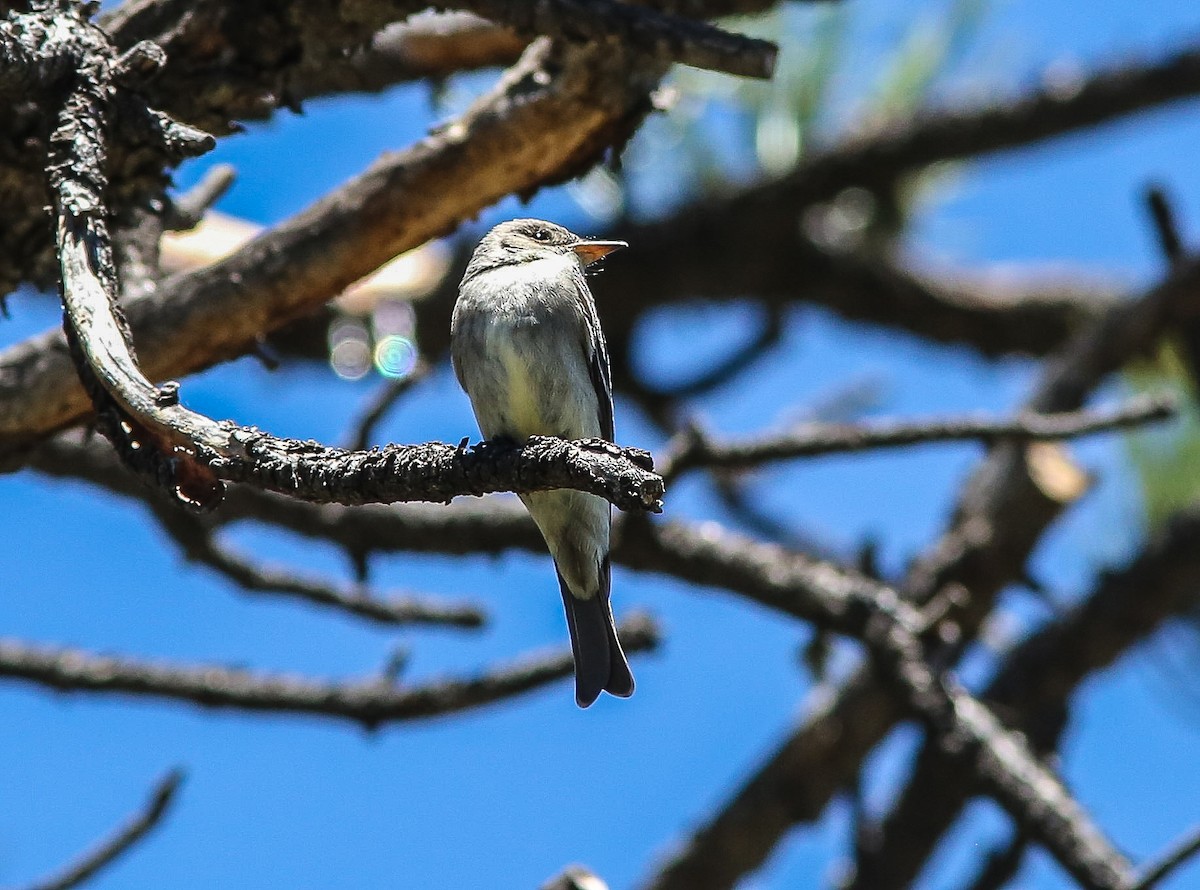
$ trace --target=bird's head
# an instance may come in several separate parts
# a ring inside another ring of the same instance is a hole
[[[550,222],[534,219],[518,219],[498,224],[486,234],[475,250],[467,274],[489,268],[530,262],[541,259],[573,255],[584,268],[615,250],[628,245],[624,242],[584,239],[561,226]]]

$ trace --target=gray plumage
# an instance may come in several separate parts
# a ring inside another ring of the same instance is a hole
[[[612,441],[614,434],[610,371],[604,339],[584,272],[585,266],[624,243],[587,241],[550,222],[525,219],[498,224],[481,240],[464,274],[451,325],[451,354],[458,380],[469,397],[483,436],[522,442],[532,435],[551,435],[569,439],[597,437]],[[545,539],[556,566],[575,660],[577,703],[586,708],[605,690],[623,698],[633,693],[634,682],[616,634],[610,603],[610,505],[603,498],[571,490],[553,490],[520,496]]]

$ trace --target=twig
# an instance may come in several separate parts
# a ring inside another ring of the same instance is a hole
[[[142,811],[138,813],[112,836],[57,875],[29,885],[25,890],[69,890],[84,883],[129,850],[158,825],[172,803],[184,776],[182,770],[176,769],[165,775],[158,783]]]
[[[696,67],[756,78],[770,78],[779,48],[770,42],[733,34],[702,22],[664,14],[650,8],[629,5],[611,0],[541,0],[535,3],[514,4],[503,0],[444,0],[439,5],[464,9],[505,24],[519,33],[531,36],[545,34],[568,40],[597,41],[615,39],[662,62],[678,62]]]
[[[1195,855],[1200,852],[1200,828],[1194,828],[1183,838],[1157,860],[1144,867],[1138,881],[1130,890],[1152,890]]]
[[[347,447],[354,450],[363,450],[368,448],[378,425],[404,394],[428,375],[431,366],[421,358],[407,376],[385,382],[377,391],[362,411],[347,442]]]
[[[164,228],[173,231],[183,231],[191,229],[198,225],[207,211],[224,195],[233,184],[236,178],[235,168],[229,164],[217,164],[207,170],[201,179],[192,189],[176,198],[170,203],[164,220]]]
[[[991,851],[984,860],[982,867],[968,886],[966,890],[1003,890],[1016,875],[1023,861],[1029,845],[1028,837],[1018,830],[1009,842]]]
[[[659,463],[661,474],[667,482],[693,467],[744,469],[779,460],[939,442],[978,441],[988,445],[1001,441],[1039,441],[1058,440],[1126,428],[1172,417],[1178,412],[1178,399],[1171,394],[1139,395],[1113,408],[1083,410],[1052,414],[1026,413],[1010,418],[955,417],[917,421],[879,421],[856,424],[807,423],[781,436],[752,438],[742,441],[713,441],[694,425],[666,448],[666,455]]]
[[[533,658],[497,667],[467,679],[434,680],[418,685],[396,686],[382,679],[339,682],[312,680],[283,675],[267,675],[215,666],[183,667],[101,656],[77,650],[40,648],[12,640],[0,642],[0,676],[25,681],[63,691],[116,693],[185,702],[204,707],[313,716],[348,721],[370,729],[382,724],[441,716],[497,702],[546,685],[574,673],[570,651]],[[621,622],[618,629],[627,652],[653,650],[660,641],[657,626],[647,615],[634,615]]]
[[[1184,256],[1184,247],[1174,210],[1169,201],[1165,188],[1160,185],[1153,185],[1146,189],[1145,197],[1161,250],[1169,263],[1175,263]]]
[[[335,609],[368,620],[388,625],[426,624],[475,628],[484,625],[485,615],[478,607],[468,604],[441,603],[425,598],[372,596],[362,585],[339,585],[306,579],[293,572],[260,567],[238,556],[215,540],[215,532],[193,516],[175,506],[155,499],[154,510],[164,531],[177,542],[189,560],[200,562],[229,579],[246,592],[279,594],[294,597],[318,606]]]

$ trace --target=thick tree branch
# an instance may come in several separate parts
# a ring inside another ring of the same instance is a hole
[[[572,675],[573,663],[569,652],[530,659],[495,668],[468,679],[436,680],[417,685],[396,685],[385,678],[341,682],[309,680],[282,675],[264,675],[214,666],[179,667],[97,655],[77,650],[42,648],[12,640],[0,642],[0,676],[62,691],[112,693],[186,702],[205,707],[314,716],[355,722],[369,729],[383,724],[446,715],[504,700]],[[656,626],[647,616],[633,616],[618,626],[622,642],[629,653],[654,649],[659,638]]]
[[[300,100],[336,93],[381,92],[402,83],[427,78],[441,79],[458,72],[490,67],[504,67],[515,63],[530,41],[508,29],[468,13],[419,15],[402,24],[393,25],[378,33],[367,46],[353,53],[342,63],[302,69],[292,80],[293,97]]]
[[[678,62],[701,68],[749,77],[768,78],[772,75],[778,47],[769,42],[733,34],[701,22],[662,13],[648,7],[630,5],[614,0],[540,0],[536,3],[515,4],[501,0],[440,0],[438,6],[465,10],[504,24],[521,34],[532,36],[542,34],[575,41],[600,41],[614,39],[663,63]]]
[[[130,302],[125,311],[137,337],[141,368],[151,379],[187,373],[246,351],[259,335],[318,305],[393,257],[442,233],[511,191],[528,194],[544,183],[568,178],[597,159],[610,145],[621,142],[649,108],[647,95],[660,70],[643,68],[612,47],[575,49],[563,56],[538,43],[495,89],[457,121],[407,151],[387,157],[306,212],[257,238],[222,263],[163,282],[153,294]],[[0,449],[31,441],[84,415],[87,404],[60,336],[45,335],[0,354]]]
[[[1200,510],[1193,508],[1175,515],[1135,559],[1121,569],[1103,575],[1094,590],[1081,604],[1028,638],[1012,651],[982,696],[1011,727],[1027,734],[1038,749],[1053,748],[1062,729],[1070,697],[1085,680],[1115,663],[1125,653],[1157,631],[1166,622],[1192,608],[1200,581]],[[936,845],[978,789],[961,765],[946,760],[931,741],[918,756],[911,780],[881,828],[880,843],[858,882],[851,886],[865,890],[898,890],[914,881]]]
[[[732,887],[742,876],[758,867],[794,824],[817,819],[831,799],[859,769],[866,755],[904,715],[894,700],[868,670],[859,671],[818,710],[814,711],[646,886],[659,890],[709,890]],[[970,596],[946,596],[949,603],[960,597],[970,611],[952,610],[960,638],[968,640],[1000,588],[1022,574],[1027,556],[1044,529],[1078,493],[1030,477],[1030,457],[1024,447],[998,445],[965,487],[950,530],[909,576],[904,589],[912,598],[925,603],[941,592],[970,591]],[[1047,368],[1028,409],[1043,412],[1077,410],[1088,391],[1108,373],[1153,345],[1171,319],[1188,314],[1200,299],[1200,262],[1190,260],[1137,300],[1112,307],[1101,320],[1083,332]]]
[[[78,67],[51,143],[50,164],[62,275],[62,294],[70,344],[77,355],[80,373],[98,407],[103,429],[129,464],[163,484],[187,503],[209,508],[223,495],[223,479],[246,482],[320,501],[364,502],[379,496],[367,492],[376,487],[384,499],[448,499],[456,494],[494,490],[494,469],[505,462],[516,484],[550,488],[565,487],[552,481],[544,487],[536,477],[568,455],[552,441],[532,442],[519,449],[477,448],[472,453],[446,446],[389,447],[380,452],[348,453],[307,443],[277,439],[254,430],[216,422],[178,404],[177,383],[155,388],[144,376],[135,358],[127,325],[117,303],[118,290],[105,218],[106,160],[109,105],[121,95],[113,83],[123,59],[114,64],[104,34],[77,17],[67,22]],[[657,507],[662,491],[658,480],[644,473],[647,458],[634,457],[639,466],[628,464],[613,477],[591,460],[589,484],[614,485],[652,509]],[[611,445],[583,443],[574,456],[589,454],[609,463],[630,456]],[[473,461],[472,457],[491,455],[493,460]],[[548,451],[560,454],[546,462]]]
[[[172,803],[183,779],[182,771],[174,770],[162,778],[153,791],[144,808],[114,834],[56,876],[48,878],[28,886],[25,890],[67,890],[80,886],[133,847],[154,829],[160,822]]]

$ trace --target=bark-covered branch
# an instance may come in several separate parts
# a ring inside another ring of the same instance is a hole
[[[773,71],[778,47],[767,41],[736,35],[704,23],[659,12],[648,6],[637,6],[611,0],[544,0],[529,4],[515,4],[501,0],[440,0],[439,6],[465,10],[504,24],[521,34],[532,36],[542,34],[575,41],[601,41],[614,39],[661,62],[679,62],[701,68],[749,77],[769,78]]]
[[[112,835],[58,874],[30,885],[24,890],[67,890],[82,885],[107,866],[131,849],[158,825],[173,802],[183,778],[183,772],[175,769],[163,777],[153,790],[143,809],[136,814]]]
[[[668,481],[687,470],[698,467],[745,469],[780,460],[940,442],[976,441],[988,445],[1001,441],[1051,441],[1122,429],[1172,417],[1178,409],[1178,399],[1170,395],[1137,396],[1113,408],[1084,410],[1054,414],[1024,413],[1008,419],[992,419],[976,416],[910,421],[875,421],[867,423],[806,423],[784,434],[747,437],[743,440],[715,440],[693,425],[680,434],[659,463],[659,472]]]
[[[572,675],[573,664],[570,652],[525,659],[463,679],[432,680],[419,684],[397,684],[385,677],[352,681],[318,681],[286,675],[268,675],[216,666],[186,667],[98,655],[78,650],[36,647],[18,640],[0,641],[0,677],[67,692],[112,693],[184,702],[204,707],[313,716],[353,722],[370,729],[384,724],[451,714],[505,700]],[[652,650],[660,640],[657,627],[647,616],[629,617],[618,626],[623,645],[629,653]]]
[[[1001,669],[982,695],[1010,727],[1026,733],[1037,748],[1053,748],[1062,729],[1070,697],[1087,678],[1107,668],[1173,618],[1194,607],[1196,589],[1200,589],[1200,510],[1190,509],[1175,515],[1135,559],[1120,569],[1103,574],[1092,593],[1062,617],[1051,622],[1009,652]],[[915,879],[937,844],[978,788],[964,768],[942,756],[936,742],[929,741],[918,757],[909,784],[880,828],[878,845],[853,886],[862,890],[889,890],[908,886]]]
[[[649,106],[647,95],[661,69],[644,67],[609,47],[563,51],[537,43],[492,92],[481,99],[459,120],[404,152],[389,156],[303,213],[259,237],[219,264],[163,282],[155,292],[124,307],[137,341],[141,368],[150,380],[185,374],[247,351],[261,334],[318,306],[389,259],[453,228],[458,222],[510,192],[529,193],[544,184],[570,177],[625,139]],[[26,444],[83,416],[88,406],[61,335],[48,334],[0,353],[0,448]]]
[[[709,890],[732,887],[741,877],[759,866],[794,824],[817,819],[834,795],[858,772],[865,757],[904,715],[897,702],[868,670],[859,671],[798,727],[645,886],[660,890]],[[1061,484],[1052,476],[1071,473],[1069,464],[1057,468],[1045,455],[1031,456],[1023,446],[1005,444],[996,447],[965,486],[950,529],[909,574],[903,589],[908,596],[925,603],[942,592],[948,602],[967,606],[949,610],[959,638],[968,641],[1000,589],[1022,575],[1027,557],[1044,530],[1081,491],[1077,483]],[[1192,311],[1200,299],[1200,263],[1193,259],[1177,267],[1167,279],[1135,300],[1112,307],[1049,364],[1027,408],[1041,412],[1076,410],[1090,389],[1132,357],[1152,347],[1171,320]],[[1032,465],[1040,469],[1037,480],[1030,475]]]
[[[907,268],[901,259],[833,239],[813,240],[811,227],[802,226],[807,206],[830,200],[851,186],[889,194],[904,177],[941,161],[975,157],[1043,142],[1200,93],[1200,48],[1191,45],[1159,59],[1086,72],[1071,91],[1055,87],[1049,74],[1045,86],[987,106],[932,109],[847,138],[811,156],[783,179],[766,182],[726,197],[702,197],[663,219],[619,226],[620,237],[636,247],[604,273],[614,292],[630,295],[628,302],[612,306],[603,319],[619,344],[645,306],[696,298],[725,299],[752,296],[769,304],[812,302],[848,318],[898,328],[935,341],[966,344],[990,356],[1017,352],[1044,356],[1058,348],[1072,332],[1110,306],[1118,288],[1067,282],[1022,288],[980,278],[959,281]]]
[[[248,482],[318,501],[363,502],[378,498],[447,500],[457,494],[509,489],[510,485],[495,486],[498,467],[520,486],[563,488],[564,458],[585,456],[587,484],[624,489],[617,499],[632,498],[655,510],[662,494],[661,481],[646,472],[647,459],[600,442],[570,447],[547,439],[518,448],[478,447],[470,452],[444,445],[391,446],[379,452],[353,453],[274,437],[229,423],[218,423],[178,404],[178,384],[152,385],[138,365],[124,317],[117,304],[118,288],[106,220],[107,148],[111,107],[123,96],[119,78],[125,59],[115,60],[104,34],[81,18],[63,13],[62,30],[69,36],[62,54],[70,53],[74,63],[72,79],[51,143],[50,164],[68,341],[101,420],[101,426],[126,461],[188,503],[210,508],[224,494],[223,480]],[[148,52],[141,43],[126,56]],[[626,466],[611,474],[613,460]],[[558,479],[537,478],[548,471]]]
[[[360,584],[341,584],[308,578],[295,571],[258,565],[240,556],[219,541],[215,531],[199,518],[160,498],[151,498],[152,506],[162,528],[179,546],[187,560],[203,564],[231,581],[246,592],[289,596],[319,607],[332,609],[370,621],[388,625],[424,624],[475,628],[484,625],[485,616],[481,609],[471,604],[454,604],[416,596],[376,596]]]

